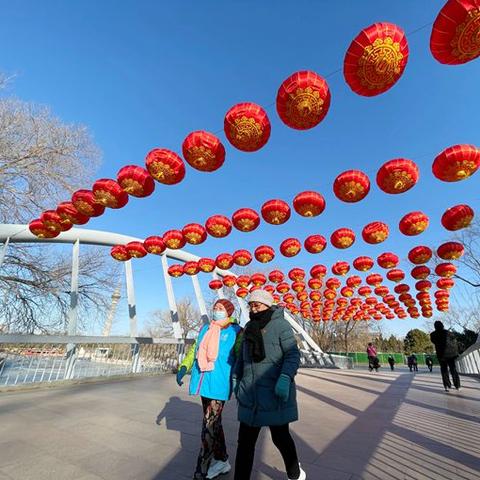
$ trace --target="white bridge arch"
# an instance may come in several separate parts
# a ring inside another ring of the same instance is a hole
[[[0,242],[4,243],[0,254],[0,269],[9,243],[48,243],[52,244],[61,243],[73,245],[72,256],[72,272],[70,298],[70,307],[68,323],[68,335],[76,335],[77,329],[78,284],[79,262],[79,248],[81,244],[109,247],[134,241],[143,242],[143,239],[112,232],[86,229],[73,228],[52,239],[41,239],[32,234],[27,225],[17,224],[1,224],[0,229]],[[182,332],[178,317],[174,291],[171,278],[168,274],[168,258],[183,262],[190,261],[198,261],[200,257],[184,250],[167,250],[160,256],[168,301],[175,338],[182,339]],[[137,337],[136,309],[132,264],[132,260],[124,262],[125,268],[130,327],[130,337]],[[304,353],[312,353],[315,359],[320,360],[319,355],[326,363],[322,350],[290,313],[285,310],[285,316],[297,335],[300,337]],[[197,275],[193,275],[191,278],[199,310],[204,322],[208,322],[208,315],[203,295],[200,286]],[[244,322],[248,319],[247,305],[244,299],[236,297]],[[232,271],[216,269],[212,272],[213,279],[228,275],[236,276]],[[219,289],[217,294],[223,299],[223,289]]]

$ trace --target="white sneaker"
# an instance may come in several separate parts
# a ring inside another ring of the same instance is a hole
[[[224,461],[214,460],[213,459],[208,470],[207,477],[205,478],[210,479],[212,479],[216,477],[221,474],[225,474],[231,471],[231,466],[228,460]]]
[[[297,480],[306,480],[306,473],[300,466],[300,475]],[[289,479],[287,480],[291,480],[293,479]]]

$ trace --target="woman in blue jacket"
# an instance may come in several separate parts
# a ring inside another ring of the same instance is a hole
[[[222,413],[225,402],[230,398],[232,391],[232,384],[231,373],[236,360],[235,347],[241,328],[231,316],[234,311],[234,306],[228,299],[218,299],[213,306],[213,318],[209,325],[203,326],[194,345],[189,351],[179,368],[177,375],[177,382],[180,387],[183,383],[182,379],[187,372],[191,371],[191,375],[189,391],[190,395],[200,395],[203,409],[203,420],[201,436],[201,446],[193,479],[212,479],[220,474],[229,472],[231,468],[228,458],[222,424]]]

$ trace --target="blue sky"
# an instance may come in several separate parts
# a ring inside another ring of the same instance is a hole
[[[214,173],[201,173],[188,167],[185,180],[177,186],[157,185],[156,192],[147,199],[132,199],[122,211],[110,211],[87,226],[144,237],[193,222],[203,223],[213,213],[231,214],[240,207],[258,208],[271,197],[291,201],[298,192],[312,189],[323,193],[328,207],[321,216],[308,220],[293,213],[291,221],[281,226],[261,225],[254,233],[246,234],[235,231],[226,239],[210,239],[190,251],[205,257],[268,243],[277,249],[283,238],[320,233],[327,237],[338,227],[351,227],[357,234],[357,243],[343,252],[330,246],[320,255],[301,254],[289,260],[279,255],[271,265],[286,270],[296,266],[307,268],[316,263],[332,264],[335,260],[352,260],[361,254],[376,256],[385,251],[395,251],[402,259],[401,268],[412,269],[405,259],[409,248],[421,243],[434,247],[453,236],[439,225],[442,212],[458,202],[478,207],[478,174],[465,182],[443,184],[431,175],[431,161],[443,148],[458,143],[480,144],[477,114],[480,64],[477,60],[454,68],[436,63],[429,51],[430,26],[409,36],[410,57],[404,75],[392,89],[377,97],[367,98],[356,95],[348,87],[340,70],[347,47],[361,29],[379,20],[396,23],[409,33],[434,20],[444,1],[361,2],[301,1],[182,1],[80,1],[4,2],[0,19],[1,71],[17,75],[11,92],[22,99],[49,105],[54,113],[67,122],[86,124],[103,152],[103,162],[97,177],[114,177],[123,164],[143,164],[145,154],[155,146],[179,151],[186,134],[199,128],[218,133],[228,152],[224,166]],[[333,99],[326,119],[317,127],[305,132],[292,130],[281,123],[273,105],[279,84],[294,71],[308,68],[327,78]],[[224,114],[232,105],[249,100],[266,107],[273,128],[269,143],[257,153],[242,153],[229,145],[222,131]],[[153,256],[134,263],[140,325],[152,310],[166,306],[159,259]],[[403,156],[417,162],[422,176],[416,187],[402,195],[385,195],[374,183],[376,170],[387,160]],[[372,190],[364,201],[347,205],[333,197],[332,182],[340,172],[357,167],[371,176]],[[399,219],[411,210],[422,210],[432,218],[429,230],[417,238],[406,238],[397,229]],[[381,245],[369,246],[360,239],[361,227],[373,220],[383,220],[392,227],[389,239]],[[423,319],[388,321],[387,331],[400,334],[423,323]],[[193,293],[188,278],[174,281],[179,296]],[[116,329],[120,333],[126,330],[126,307],[122,305]],[[207,275],[201,282],[206,287]]]

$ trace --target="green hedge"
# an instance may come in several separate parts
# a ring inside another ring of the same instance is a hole
[[[387,360],[390,355],[394,355],[393,356],[397,365],[407,365],[407,356],[403,354],[399,353],[388,353],[378,352],[377,356],[381,364],[389,365]],[[331,354],[346,355],[353,359],[354,364],[368,364],[368,357],[366,352],[349,352],[348,354],[344,352],[326,352]],[[428,354],[422,353],[415,353],[417,360],[418,365],[425,365],[425,359]],[[438,361],[435,354],[430,355],[433,360],[433,365],[438,365]]]

